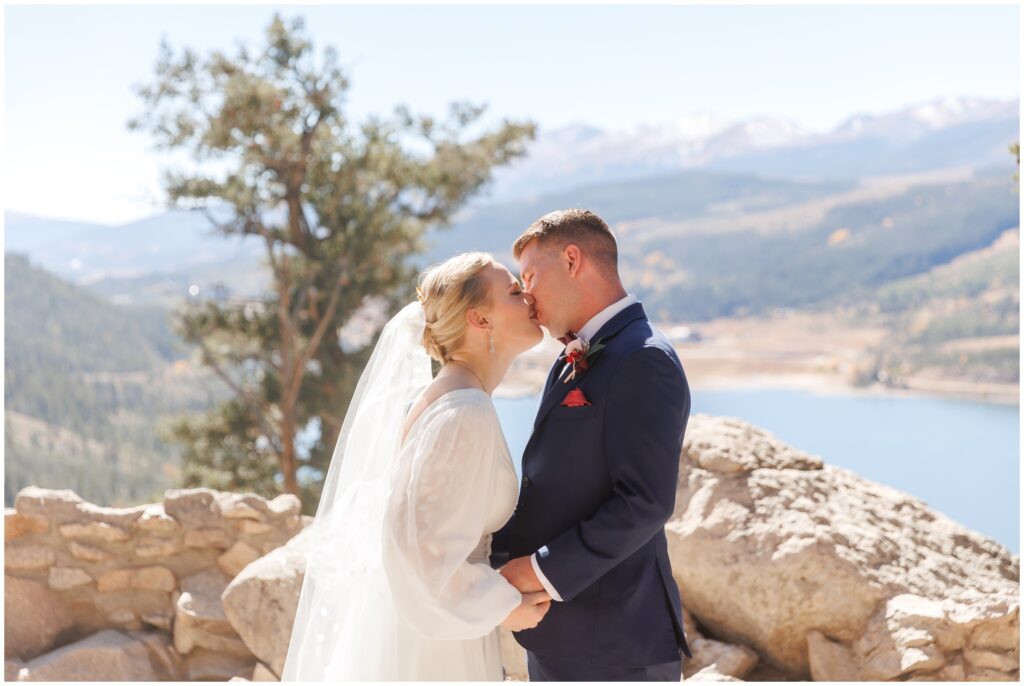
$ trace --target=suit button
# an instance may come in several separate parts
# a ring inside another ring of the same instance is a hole
[[[527,488],[531,485],[531,481],[529,477],[524,475],[522,482],[522,486],[523,488]]]

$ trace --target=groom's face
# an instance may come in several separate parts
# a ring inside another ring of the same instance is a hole
[[[533,308],[533,320],[546,328],[552,337],[557,338],[565,334],[569,326],[568,320],[572,310],[573,296],[576,285],[570,278],[565,263],[561,258],[561,251],[558,245],[545,245],[535,239],[525,246],[519,257],[520,274],[525,293],[529,295]]]

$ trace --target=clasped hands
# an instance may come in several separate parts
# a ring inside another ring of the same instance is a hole
[[[551,602],[551,597],[544,589],[537,576],[529,556],[523,556],[512,560],[498,570],[505,578],[511,584],[522,593],[522,603],[502,622],[502,626],[512,631],[519,631],[536,627],[550,608]]]

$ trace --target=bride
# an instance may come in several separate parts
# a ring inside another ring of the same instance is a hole
[[[498,626],[517,631],[536,626],[551,606],[547,592],[522,594],[488,563],[492,534],[508,521],[517,503],[518,481],[491,397],[515,356],[541,342],[544,333],[531,317],[532,303],[510,271],[486,253],[464,253],[426,270],[417,289],[418,297],[387,323],[359,381],[339,435],[315,517],[306,534],[313,537],[281,681],[310,680],[503,680]],[[443,365],[432,380],[431,356]]]

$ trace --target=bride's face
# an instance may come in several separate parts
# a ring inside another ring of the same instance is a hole
[[[486,268],[490,298],[490,305],[486,314],[494,330],[495,345],[518,354],[532,348],[543,340],[544,334],[538,323],[531,318],[532,304],[530,300],[531,296],[523,292],[519,282],[509,269],[499,263],[494,263]]]

